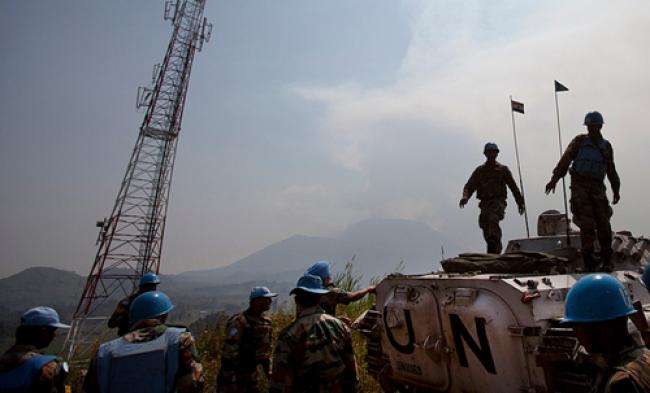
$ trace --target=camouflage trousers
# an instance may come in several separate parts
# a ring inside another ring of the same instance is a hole
[[[604,188],[600,187],[586,186],[576,182],[572,182],[571,187],[571,193],[570,206],[574,222],[580,229],[582,254],[585,264],[585,268],[592,271],[596,269],[597,261],[593,259],[594,243],[597,237],[601,251],[601,260],[606,267],[610,264],[610,260],[612,253],[612,232],[610,222],[612,211]]]
[[[478,221],[479,225],[483,232],[483,236],[487,244],[487,253],[491,253],[500,254],[502,250],[502,241],[501,243],[502,232],[498,222],[504,219],[505,213],[505,209],[507,204],[504,199],[489,199],[487,200],[483,200],[479,203],[480,213]]]

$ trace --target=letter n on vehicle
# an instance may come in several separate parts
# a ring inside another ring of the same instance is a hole
[[[487,371],[492,374],[496,374],[495,366],[485,328],[485,318],[474,317],[477,336],[480,344],[477,344],[471,334],[470,334],[460,318],[457,314],[449,314],[450,322],[451,327],[457,354],[458,354],[459,362],[462,367],[469,367],[464,344],[465,342]]]

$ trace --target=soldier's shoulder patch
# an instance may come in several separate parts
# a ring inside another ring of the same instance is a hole
[[[231,338],[236,336],[239,332],[238,328],[233,326],[234,327],[230,327],[227,332],[228,337],[230,337]]]

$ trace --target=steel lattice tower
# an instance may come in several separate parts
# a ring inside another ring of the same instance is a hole
[[[94,340],[107,319],[106,313],[112,311],[114,304],[107,304],[108,299],[116,300],[131,293],[142,275],[150,271],[159,273],[167,209],[178,138],[194,55],[209,40],[211,27],[203,16],[205,0],[179,0],[165,3],[165,19],[171,20],[173,32],[162,64],[154,66],[153,87],[139,88],[137,106],[146,108],[145,116],[122,183],[110,217],[96,224],[101,229],[97,241],[99,247],[89,276],[73,317],[72,326],[65,341],[64,354],[69,360],[76,354],[81,356]]]

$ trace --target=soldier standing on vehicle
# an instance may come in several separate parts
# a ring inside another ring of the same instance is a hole
[[[262,286],[253,288],[249,297],[249,307],[244,311],[230,317],[226,323],[225,338],[221,355],[221,366],[217,381],[217,391],[221,393],[255,393],[260,392],[258,371],[258,366],[261,366],[268,379],[271,374],[271,358],[272,322],[264,313],[270,309],[273,299],[277,294]]]
[[[130,332],[121,337],[101,345],[90,365],[83,386],[83,392],[90,393],[118,392],[122,393],[171,392],[195,393],[202,390],[204,382],[203,370],[192,334],[185,328],[168,326],[166,323],[169,313],[174,307],[168,296],[161,291],[151,291],[142,294],[134,299],[130,307],[129,317],[133,324]]]
[[[465,185],[463,191],[463,195],[459,204],[460,208],[464,207],[476,190],[479,201],[480,214],[478,222],[487,245],[487,253],[501,254],[502,249],[501,238],[502,234],[499,222],[504,219],[507,195],[506,185],[510,189],[518,206],[519,215],[524,214],[525,210],[524,199],[520,192],[508,167],[496,161],[499,151],[498,146],[494,143],[487,143],[484,147],[484,154],[487,159],[485,163],[476,168]]]
[[[321,298],[320,307],[328,314],[336,317],[336,305],[341,304],[346,305],[363,298],[366,294],[375,292],[375,286],[370,286],[354,292],[349,292],[335,286],[332,280],[331,271],[331,264],[327,261],[324,260],[313,263],[304,273],[318,276],[321,278],[324,288],[328,289],[328,293],[324,294]]]
[[[552,176],[546,187],[546,193],[554,192],[557,181],[566,175],[568,170],[571,175],[571,190],[570,207],[573,214],[573,220],[580,229],[582,254],[586,271],[596,271],[598,262],[593,256],[596,231],[600,247],[600,260],[603,266],[603,271],[612,271],[611,257],[612,253],[612,232],[610,222],[612,211],[607,198],[604,181],[605,175],[609,180],[613,193],[613,204],[617,204],[620,199],[620,180],[615,168],[612,145],[601,135],[601,129],[604,123],[602,116],[598,111],[586,113],[584,124],[588,130],[588,134],[582,134],[575,137],[569,145],[555,168]]]
[[[0,393],[11,392],[58,393],[64,392],[68,368],[67,364],[56,356],[38,354],[38,350],[48,347],[54,338],[57,328],[69,328],[70,326],[60,322],[58,313],[50,307],[41,306],[27,310],[21,317],[21,322],[16,331],[15,344],[0,356]]]
[[[628,317],[635,313],[631,298],[626,288],[615,278],[607,274],[590,274],[581,278],[568,292],[565,304],[565,316],[562,322],[572,327],[576,337],[588,353],[592,355],[597,354],[604,362],[597,362],[601,370],[595,392],[601,393],[650,392],[650,351],[635,341],[628,332]]]
[[[120,301],[110,318],[108,322],[108,328],[118,328],[118,336],[122,336],[128,332],[130,327],[129,314],[129,309],[132,301],[138,296],[143,293],[151,291],[155,291],[160,282],[158,275],[152,272],[148,272],[142,276],[139,282],[139,286],[138,290]]]
[[[318,306],[322,295],[328,293],[327,289],[323,289],[320,277],[312,275],[304,275],[298,281],[296,287],[290,293],[295,295],[297,317],[293,323],[280,333],[273,355],[273,368],[269,393],[345,393],[358,391],[358,378],[356,362],[354,355],[350,330],[342,321],[326,313]]]

